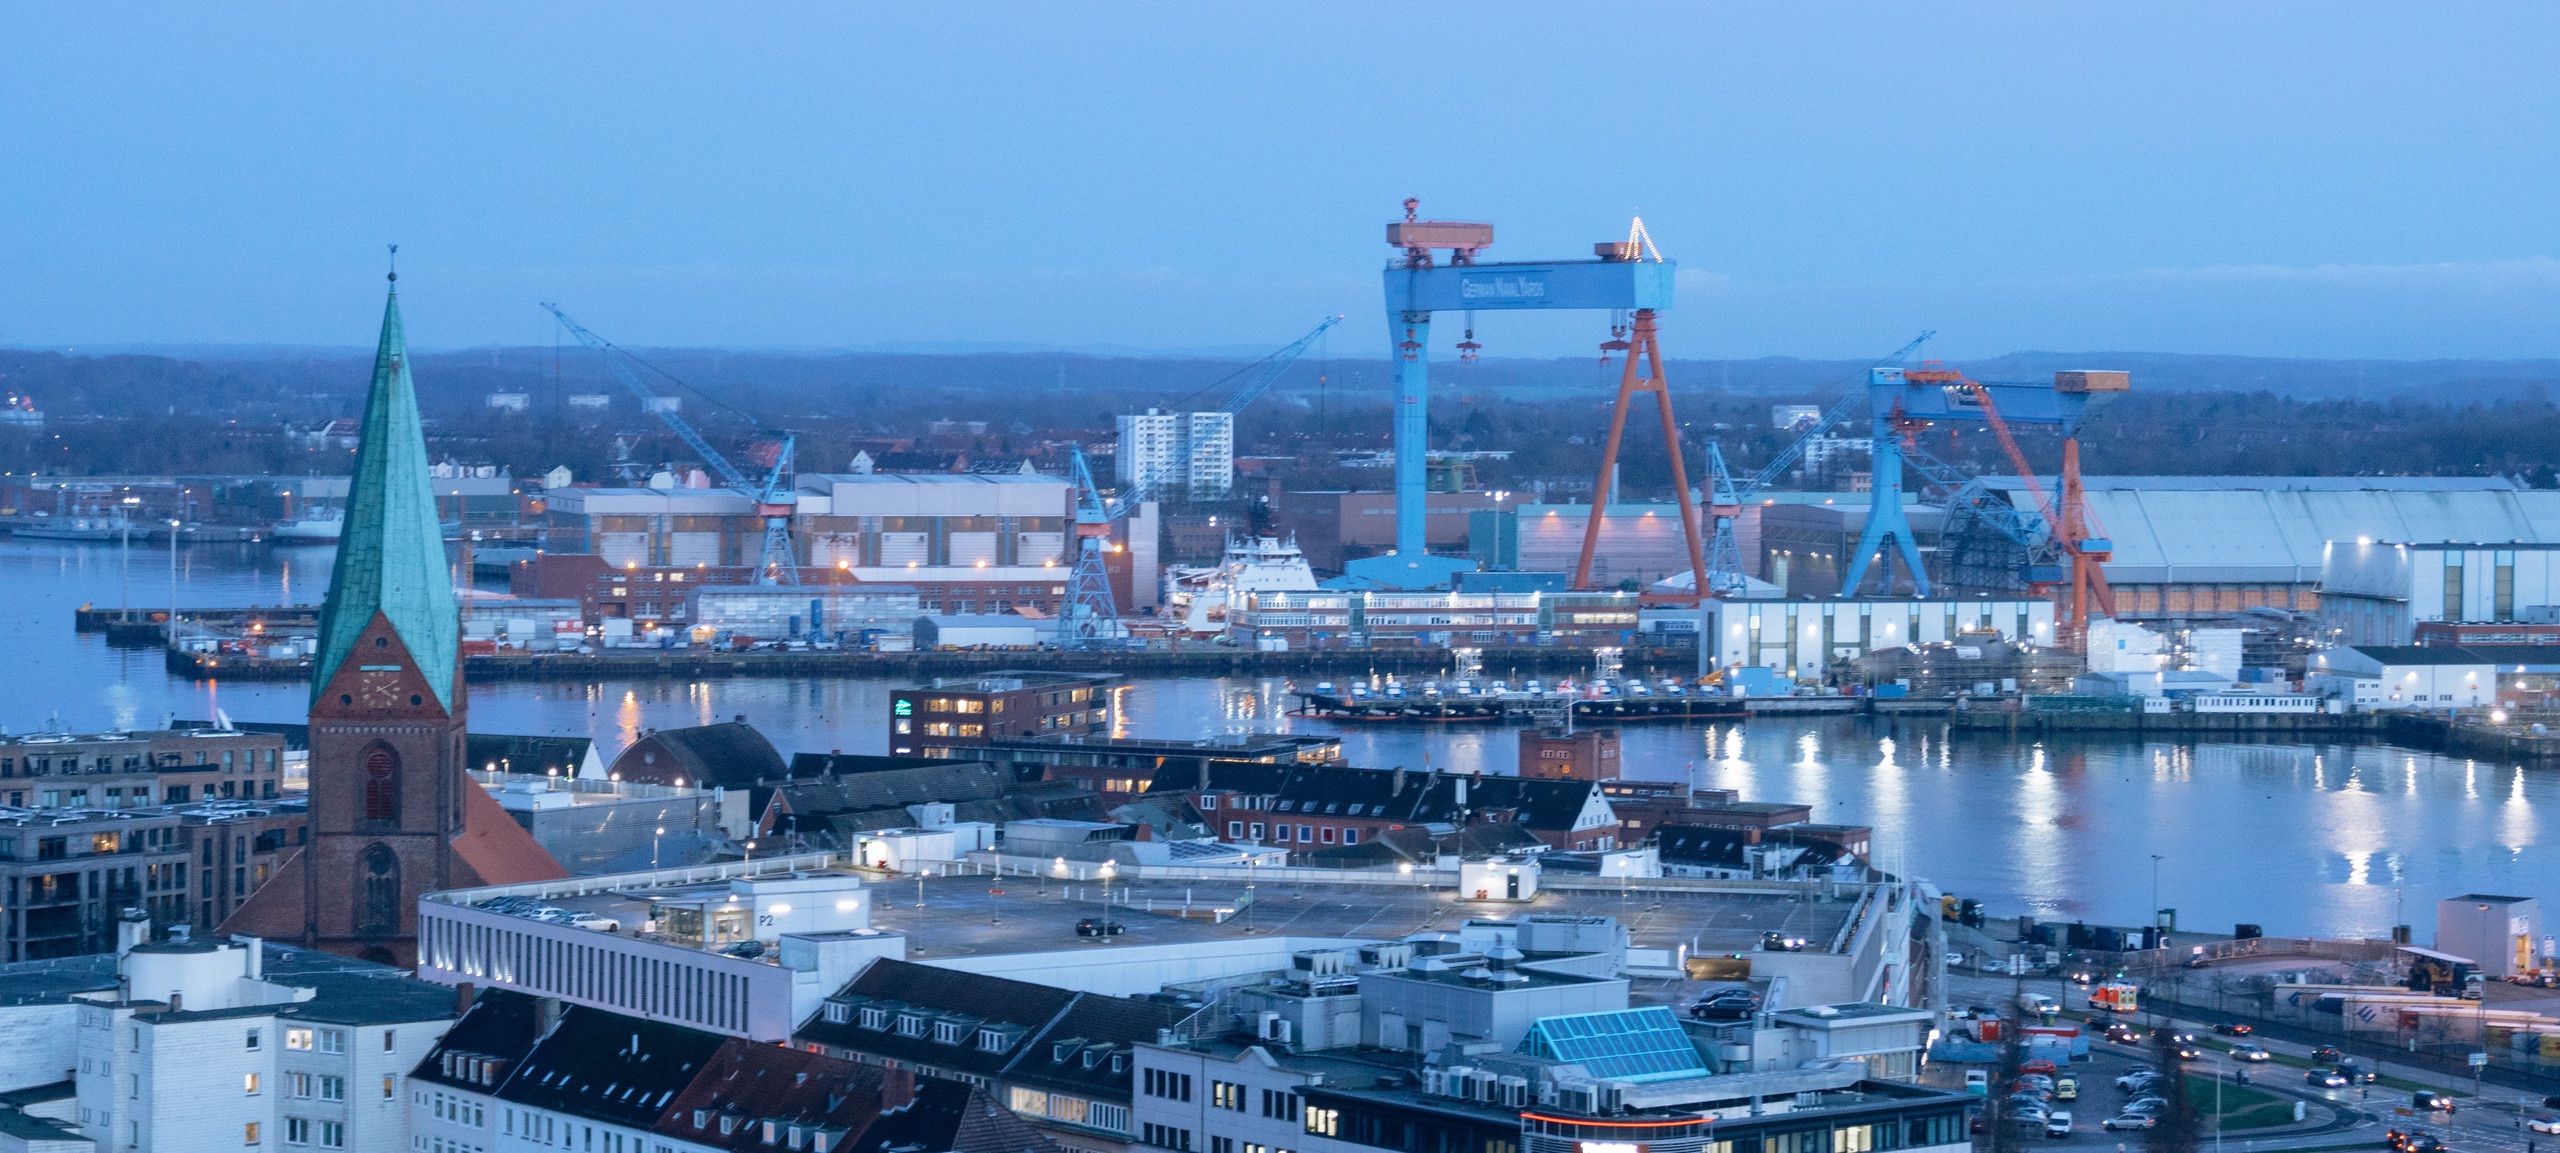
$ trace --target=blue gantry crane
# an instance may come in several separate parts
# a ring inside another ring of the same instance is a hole
[[[1387,225],[1387,242],[1402,251],[1383,272],[1386,317],[1396,358],[1396,394],[1393,427],[1396,509],[1394,550],[1387,555],[1351,561],[1348,575],[1378,587],[1400,589],[1442,588],[1473,562],[1426,552],[1429,328],[1435,311],[1592,310],[1631,315],[1625,342],[1626,360],[1573,588],[1587,588],[1625,418],[1636,392],[1652,392],[1664,426],[1679,508],[1694,570],[1705,571],[1704,551],[1663,373],[1656,331],[1657,315],[1671,306],[1676,263],[1663,259],[1637,221],[1627,240],[1596,243],[1594,260],[1481,264],[1476,256],[1493,242],[1490,223],[1419,220],[1417,200],[1408,198],[1404,220]],[[1435,261],[1435,250],[1450,253],[1446,266]]]
[[[1904,561],[1916,595],[1929,596],[1933,589],[1901,501],[1905,465],[1922,475],[1951,515],[1975,516],[2026,551],[2020,579],[2034,590],[2069,584],[2074,590],[2064,614],[2065,643],[2086,624],[2091,610],[2108,607],[2101,563],[2109,557],[2112,545],[2094,530],[2080,502],[2076,432],[2091,403],[2129,389],[2129,374],[2113,371],[2065,371],[2050,385],[1975,382],[1950,369],[1881,367],[1870,369],[1868,388],[1873,456],[1870,510],[1857,548],[1844,574],[1842,596],[1855,595],[1873,561],[1886,565],[1886,588],[1892,588],[1891,565],[1897,554]],[[1990,493],[1984,486],[1919,447],[1916,435],[1934,423],[1985,424],[1996,435],[2040,505],[2036,510],[2019,509]],[[2062,506],[2048,503],[2007,428],[2019,424],[2055,427],[2065,436]]]
[[[790,537],[790,521],[796,510],[795,438],[789,433],[769,428],[749,417],[759,431],[776,438],[773,464],[761,481],[750,478],[725,458],[632,371],[626,362],[639,359],[577,323],[551,302],[541,303],[582,346],[597,353],[617,379],[639,400],[643,411],[657,415],[722,481],[725,486],[748,497],[765,524],[757,583],[765,585],[799,585],[799,568]]]
[[[1713,523],[1706,554],[1707,594],[1722,597],[1740,592],[1747,586],[1733,524],[1749,501],[1802,459],[1809,446],[1843,421],[1868,395],[1861,389],[1850,390],[1750,477],[1736,481],[1732,476],[1716,442],[1708,443],[1709,512]],[[1904,362],[1936,334],[1927,330],[1906,345],[1876,362],[1877,367]]]

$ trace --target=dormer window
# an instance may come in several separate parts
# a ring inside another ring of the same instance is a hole
[[[773,1120],[767,1120],[762,1123],[762,1141],[767,1144],[773,1144],[777,1139],[779,1126]]]
[[[737,1117],[729,1115],[725,1115],[720,1118],[718,1128],[720,1134],[724,1136],[730,1135],[735,1131]]]
[[[1219,806],[1219,798],[1214,794],[1204,794],[1200,797],[1199,808],[1205,811],[1215,811]]]
[[[1062,1041],[1053,1045],[1053,1062],[1063,1062],[1075,1049],[1074,1043]]]
[[[992,1053],[1003,1053],[1010,1047],[1003,1032],[995,1029],[980,1029],[977,1038],[977,1046],[980,1050]]]
[[[795,1124],[787,1129],[786,1144],[789,1149],[796,1150],[801,1149],[802,1139],[802,1129]]]
[[[1112,1073],[1119,1074],[1127,1071],[1129,1056],[1126,1052],[1115,1052],[1111,1055],[1110,1068]]]
[[[708,1111],[698,1109],[693,1112],[693,1127],[698,1130],[705,1128],[708,1124]]]
[[[937,1043],[946,1044],[959,1044],[965,1032],[961,1024],[949,1021],[941,1021],[935,1023],[934,1038]]]
[[[825,1018],[829,1023],[842,1024],[847,1022],[850,1017],[850,1006],[842,1003],[829,1003],[825,1010]]]
[[[867,1007],[862,1010],[861,1017],[861,1026],[866,1029],[879,1030],[886,1028],[887,1014],[884,1008]]]
[[[925,1022],[922,1016],[902,1013],[898,1021],[897,1032],[901,1035],[911,1037],[923,1037],[925,1030]]]
[[[1096,1067],[1100,1062],[1104,1054],[1101,1049],[1087,1048],[1082,1055],[1082,1067],[1088,1069]]]

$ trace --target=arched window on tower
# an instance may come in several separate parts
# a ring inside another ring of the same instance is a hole
[[[368,821],[397,821],[399,817],[400,774],[396,756],[387,748],[376,746],[367,753],[364,763],[364,819]]]

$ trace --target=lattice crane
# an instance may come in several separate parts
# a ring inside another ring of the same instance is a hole
[[[765,526],[757,583],[764,585],[799,585],[799,567],[790,537],[790,521],[796,510],[795,438],[790,433],[771,430],[749,417],[759,431],[777,438],[772,466],[760,482],[750,478],[718,452],[635,374],[625,362],[639,359],[575,322],[553,303],[542,304],[574,338],[601,358],[620,382],[640,400],[643,411],[657,415],[728,487],[749,497]]]
[[[1079,444],[1071,448],[1071,477],[1076,493],[1075,533],[1077,550],[1066,597],[1061,606],[1057,644],[1065,651],[1089,651],[1108,647],[1119,639],[1118,611],[1109,583],[1105,560],[1110,526],[1136,509],[1150,494],[1146,486],[1137,486],[1114,501],[1102,497]]]

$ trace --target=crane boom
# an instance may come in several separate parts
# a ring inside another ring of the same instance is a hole
[[[730,487],[743,490],[758,488],[673,410],[651,403],[663,400],[643,383],[625,364],[619,348],[572,320],[555,305],[547,302],[541,305],[555,317],[573,337],[590,350],[597,352],[620,382],[640,400],[644,411],[652,411]]]
[[[1344,317],[1339,315],[1327,319],[1299,339],[1266,357],[1253,377],[1219,408],[1220,413],[1239,414],[1274,383],[1303,353],[1307,348]]]
[[[753,481],[716,450],[671,407],[651,403],[662,400],[624,362],[634,357],[572,320],[553,303],[541,303],[583,346],[597,353],[620,382],[641,400],[643,412],[652,412],[734,491],[744,494],[755,503],[755,512],[765,525],[758,567],[758,584],[799,585],[798,556],[790,538],[790,520],[796,511],[795,476],[795,438],[786,432],[780,438],[772,467],[761,482]]]

